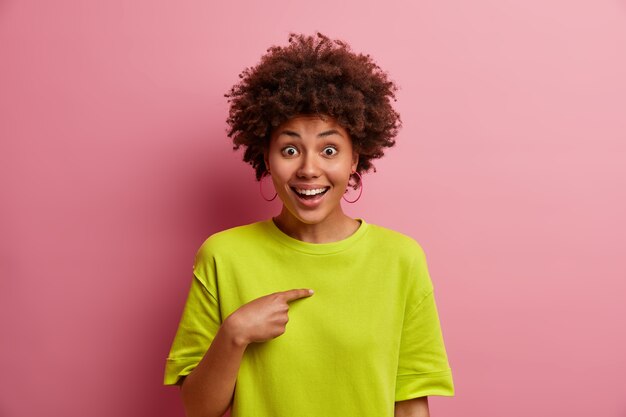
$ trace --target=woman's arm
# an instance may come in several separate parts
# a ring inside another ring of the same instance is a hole
[[[209,348],[202,359],[191,373],[185,377],[181,386],[182,397],[187,417],[221,417],[230,406],[239,369],[243,355],[247,345],[237,338],[231,328],[228,318],[221,326]]]
[[[314,291],[306,289],[293,289],[260,297],[242,306],[224,320],[203,358],[183,382],[181,386],[183,401],[187,417],[221,417],[227,410],[232,400],[236,381],[243,356],[248,344],[255,342],[263,342],[281,335],[285,332],[288,320],[289,302],[312,295]]]
[[[409,399],[411,400],[400,401],[395,403],[395,410],[394,417],[430,417],[428,405],[428,397],[418,397],[420,398]]]

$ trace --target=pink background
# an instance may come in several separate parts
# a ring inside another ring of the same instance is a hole
[[[227,103],[223,95],[246,66],[254,65],[269,45],[286,43],[289,31],[320,32],[349,41],[357,52],[369,52],[400,86],[397,107],[405,121],[396,146],[377,165],[378,173],[365,176],[364,198],[348,210],[351,215],[410,234],[422,244],[428,257],[457,393],[455,398],[431,397],[432,417],[626,416],[626,266],[626,1],[506,0],[392,2],[384,7],[380,1],[255,2],[147,1],[0,1],[0,416],[111,417],[184,416],[177,388],[161,386],[165,359],[183,308],[196,249],[212,232],[275,215],[279,205],[262,201],[250,167],[243,165],[225,135]]]

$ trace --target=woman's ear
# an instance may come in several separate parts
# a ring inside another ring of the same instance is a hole
[[[268,173],[270,172],[270,168],[268,155],[268,151],[266,149],[263,153],[263,156],[265,167]]]
[[[353,152],[353,156],[352,165],[351,167],[353,172],[356,172],[359,160],[359,156],[358,152]]]

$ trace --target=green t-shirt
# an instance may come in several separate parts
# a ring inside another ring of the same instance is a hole
[[[196,255],[192,281],[184,311],[166,363],[164,385],[173,384],[192,371],[208,349],[222,321],[243,304],[270,293],[298,288],[310,288],[316,290],[313,296],[290,302],[288,323],[284,334],[264,342],[250,344],[245,351],[237,378],[231,417],[315,417],[326,416],[393,417],[395,402],[423,396],[454,396],[454,389],[424,252],[418,243],[403,234],[362,221],[359,229],[346,239],[337,242],[316,244],[299,241],[283,233],[271,219],[219,232],[209,237],[201,246]]]

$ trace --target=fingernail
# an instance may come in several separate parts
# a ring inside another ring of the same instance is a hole
[[[307,290],[309,291],[309,294],[314,294],[314,290],[312,289]]]

